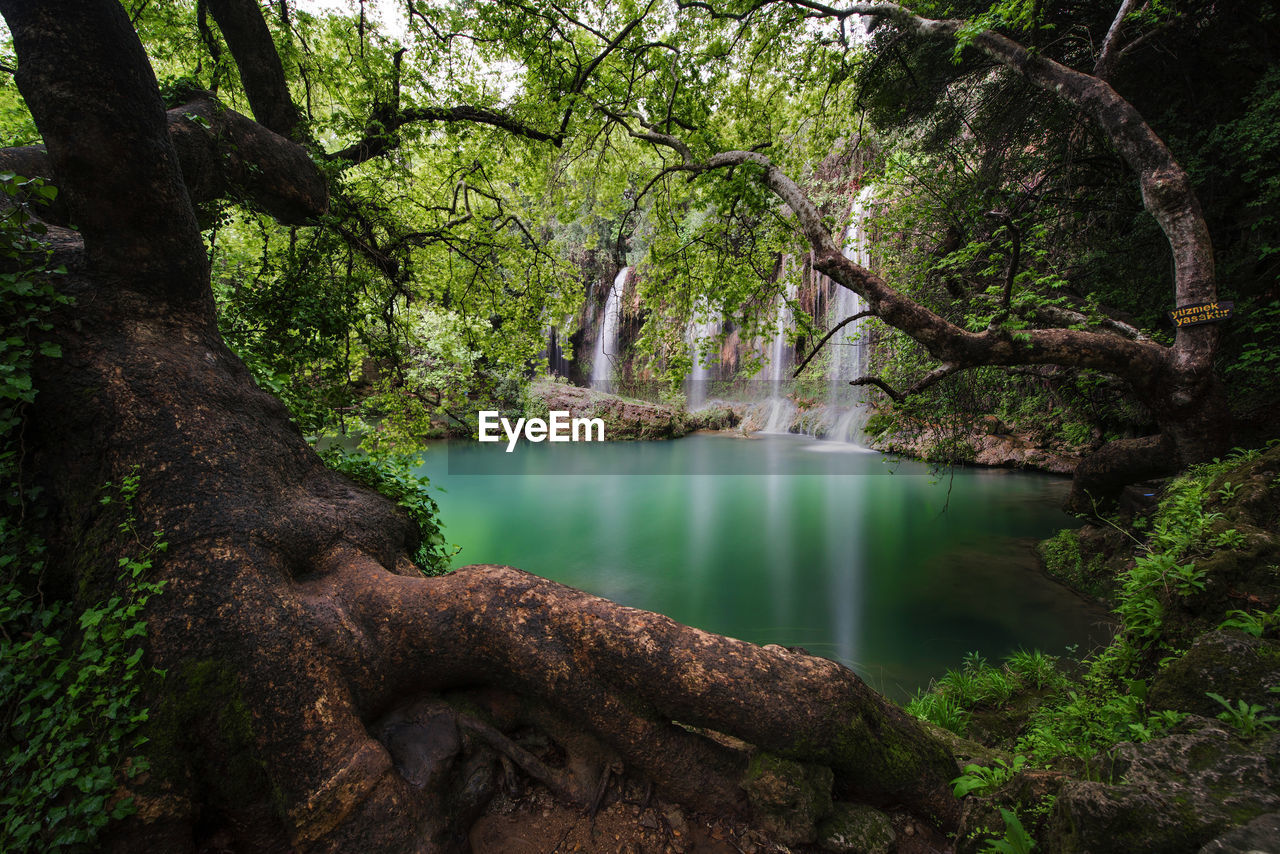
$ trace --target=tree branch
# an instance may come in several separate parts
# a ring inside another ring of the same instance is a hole
[[[1137,328],[1122,321],[1109,317],[1094,321],[1081,312],[1061,306],[1047,305],[1035,308],[1035,317],[1041,321],[1062,326],[1083,325],[1095,325],[1100,328],[1134,341],[1150,343],[1152,339]]]
[[[1211,302],[1217,298],[1213,251],[1210,235],[1188,175],[1138,111],[1102,79],[1070,68],[1038,54],[1032,54],[1004,35],[988,30],[972,35],[971,46],[1020,74],[1032,83],[1085,112],[1096,122],[1138,177],[1145,208],[1155,217],[1168,239],[1174,259],[1174,284],[1176,305]],[[1172,356],[1179,369],[1195,375],[1211,371],[1219,333],[1214,323],[1178,328]],[[927,37],[955,39],[961,29],[962,21],[923,19],[895,3],[855,3],[845,11],[882,18],[898,27]]]
[[[599,105],[600,112],[619,125],[633,138],[671,149],[681,156],[682,166],[692,171],[700,171],[696,161],[687,145],[678,137],[659,131],[653,126],[649,124],[639,115],[633,112],[619,113]],[[630,118],[646,129],[644,132],[633,130],[626,120]]]
[[[809,354],[798,366],[793,373],[793,378],[797,377],[807,365],[821,350],[824,345],[842,328],[852,322],[869,317],[875,317],[874,312],[868,311],[861,311],[844,319],[837,324],[823,337]]]
[[[608,41],[604,49],[585,66],[577,74],[570,88],[571,94],[580,94],[590,76],[603,60],[619,46],[634,29],[638,25],[644,21],[653,5],[653,0],[651,1],[640,15],[627,23],[613,39]]]
[[[196,221],[184,184],[149,61],[121,4],[104,0],[49,0],[40,4],[19,0],[0,0],[0,10],[9,26],[20,61],[16,81],[47,146],[51,174],[57,181],[70,218],[81,229],[88,265],[113,285],[169,303],[202,301],[208,297],[207,264]]]
[[[395,95],[390,109],[374,115],[361,139],[339,151],[325,156],[331,160],[343,160],[355,165],[386,153],[398,145],[394,132],[407,125],[420,122],[468,122],[493,126],[518,136],[540,142],[548,142],[557,147],[562,147],[573,112],[572,107],[566,108],[557,131],[549,132],[538,129],[500,110],[470,105],[399,110],[400,52],[395,57]],[[615,51],[647,16],[654,3],[650,2],[639,16],[631,20],[611,39],[579,22],[566,12],[556,9],[566,18],[606,42],[601,52],[578,70],[568,88],[568,95],[575,96],[581,93],[591,75],[610,54]]]
[[[851,386],[862,386],[871,385],[879,388],[897,403],[901,403],[908,398],[930,387],[948,376],[962,370],[965,366],[950,364],[944,364],[928,373],[924,377],[902,392],[896,390],[880,377],[864,377],[849,381]]]
[[[240,72],[241,80],[255,118],[259,123],[286,138],[292,137],[300,119],[290,95],[281,61],[257,0],[206,0],[210,12],[217,23]]]
[[[804,191],[765,156],[756,152],[729,151],[716,154],[704,162],[689,162],[686,145],[658,134],[631,134],[679,152],[684,162],[681,170],[695,173],[750,163],[764,170],[761,179],[798,216],[800,229],[814,250],[814,267],[863,296],[877,317],[917,339],[937,360],[962,366],[1052,363],[1107,371],[1140,384],[1171,366],[1188,382],[1200,383],[1210,376],[1219,332],[1214,324],[1178,328],[1173,350],[1151,343],[1095,332],[1067,329],[1046,329],[1012,333],[997,329],[975,334],[957,327],[843,257],[817,210]],[[1146,209],[1155,216],[1170,244],[1174,259],[1174,292],[1176,304],[1210,302],[1216,298],[1213,252],[1208,230],[1188,176],[1136,109],[1102,80],[1027,51],[1021,45],[991,30],[967,35],[970,45],[1092,117],[1137,175]],[[804,0],[791,0],[808,11],[842,19],[854,14],[874,17],[922,37],[954,39],[961,34],[963,21],[925,19],[892,2],[856,3],[840,10]]]
[[[814,268],[861,295],[878,318],[912,336],[937,360],[962,366],[1054,363],[1102,370],[1139,381],[1165,364],[1166,350],[1158,345],[1121,339],[1117,336],[1087,331],[1063,329],[1032,330],[1011,334],[998,329],[974,333],[958,327],[896,289],[882,279],[845,257],[826,227],[821,214],[802,188],[762,153],[731,151],[714,155],[706,161],[682,168],[695,173],[747,164],[762,168],[761,180],[796,213],[800,229],[813,248]]]
[[[167,129],[190,201],[196,205],[234,196],[251,202],[284,224],[308,224],[328,209],[327,184],[305,149],[221,104],[209,93],[166,113]],[[57,180],[54,167],[43,145],[0,149],[0,170],[41,177],[54,184]],[[68,225],[72,218],[59,198],[51,205],[36,209],[40,217],[53,224]]]
[[[339,151],[325,155],[327,160],[340,160],[356,165],[381,155],[397,147],[395,132],[406,125],[421,122],[438,122],[445,123],[466,122],[489,125],[509,132],[514,135],[541,142],[548,142],[557,147],[562,146],[563,133],[548,133],[528,125],[503,112],[483,107],[460,105],[452,107],[430,107],[396,111],[380,117],[375,116],[361,139]]]
[[[946,783],[955,774],[955,759],[914,720],[877,695],[851,671],[834,662],[777,647],[762,647],[683,626],[664,616],[627,608],[504,566],[472,566],[433,580],[392,575],[369,561],[341,560],[344,569],[324,571],[303,595],[310,601],[341,604],[344,613],[325,620],[358,627],[367,644],[334,645],[335,652],[352,658],[339,666],[356,677],[355,691],[370,704],[442,686],[424,684],[424,661],[438,674],[452,671],[455,679],[474,680],[476,673],[512,673],[514,688],[527,696],[553,698],[558,708],[575,710],[581,724],[601,737],[662,788],[683,789],[682,796],[731,808],[741,794],[733,775],[722,773],[723,791],[698,792],[693,768],[727,768],[724,747],[683,727],[697,727],[725,733],[782,756],[827,764],[854,791],[880,792],[918,811],[954,820],[960,810]],[[537,614],[541,631],[531,633],[509,619],[514,612]],[[765,705],[788,709],[785,718],[758,713]],[[656,755],[653,744],[675,747],[671,755]],[[378,650],[377,660],[363,659],[363,650]]]
[[[986,214],[990,217],[999,220],[1012,236],[1012,244],[999,312],[993,316],[989,324],[990,329],[997,329],[1010,316],[1012,293],[1020,261],[1021,232],[1014,223],[1012,218],[1009,214],[998,211],[991,211]]]
[[[1106,35],[1093,71],[1093,75],[1103,80],[1109,79],[1113,65],[1117,57],[1117,46],[1119,38],[1125,19],[1137,4],[1138,0],[1123,0],[1119,9]]]

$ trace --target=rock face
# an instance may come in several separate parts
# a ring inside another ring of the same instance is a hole
[[[927,426],[913,433],[886,432],[868,437],[869,446],[881,451],[930,460],[938,446],[944,444],[951,448],[952,453],[966,462],[984,466],[1015,468],[1027,468],[1061,474],[1072,474],[1079,462],[1080,456],[1036,444],[1030,437],[1009,432],[1007,426],[993,416],[978,421],[968,433],[957,437],[947,436]]]
[[[975,463],[979,465],[1035,469],[1060,474],[1072,474],[1080,458],[1035,445],[1028,439],[1010,434],[991,434],[974,437]]]
[[[715,431],[728,430],[738,426],[741,421],[740,407],[736,408],[728,405],[712,406],[686,414],[686,422],[692,430],[708,430]]]
[[[1277,695],[1267,691],[1270,686],[1280,685],[1280,641],[1256,637],[1234,630],[1218,630],[1201,635],[1182,657],[1164,667],[1150,685],[1147,703],[1152,710],[1170,709],[1213,717],[1224,710],[1221,706],[1205,692],[1213,692],[1233,702],[1240,700],[1265,707],[1276,706]]]
[[[835,804],[833,812],[818,828],[819,846],[822,850],[844,854],[887,854],[893,849],[895,834],[889,818],[878,810],[866,805],[840,802]]]
[[[1280,854],[1280,813],[1269,813],[1229,832],[1201,848],[1199,854]]]
[[[1142,744],[1124,743],[1117,746],[1102,769],[1102,777],[1115,782],[1069,781],[1060,790],[1050,822],[1047,851],[1065,854],[1128,854],[1139,851],[1157,854],[1197,851],[1235,826],[1280,809],[1280,734],[1268,732],[1246,744],[1220,722],[1192,716],[1171,735]]]
[[[684,413],[677,407],[634,400],[602,392],[554,382],[538,382],[530,388],[530,414],[546,417],[545,413],[552,410],[568,411],[571,417],[602,418],[605,424],[605,438],[609,440],[677,438],[691,432]]]
[[[1077,529],[1064,529],[1051,538],[1037,544],[1037,551],[1047,572],[1058,580],[1087,595],[1104,600],[1111,599],[1119,588],[1123,574],[1132,564],[1132,542],[1122,530],[1106,525],[1087,524]]]
[[[571,417],[601,418],[605,423],[605,439],[610,440],[649,440],[677,438],[698,430],[727,430],[738,424],[740,417],[735,410],[727,406],[709,407],[694,413],[688,413],[675,406],[637,400],[557,382],[544,380],[533,384],[529,389],[530,414],[545,418],[550,410],[568,411]]]
[[[780,842],[786,845],[814,842],[818,836],[817,823],[833,810],[832,791],[834,776],[829,767],[800,763],[760,752],[752,757],[743,787],[746,791],[758,824]]]

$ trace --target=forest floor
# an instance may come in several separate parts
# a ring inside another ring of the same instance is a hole
[[[708,816],[693,814],[655,798],[646,799],[641,785],[627,780],[594,816],[576,806],[564,804],[540,785],[530,784],[521,793],[497,795],[473,827],[469,838],[473,854],[669,854],[785,854],[806,852],[863,851],[863,847],[845,847],[830,839],[811,844],[784,845],[768,838],[763,832],[732,816]],[[948,841],[935,830],[903,813],[891,813],[896,854],[930,854],[952,850]]]

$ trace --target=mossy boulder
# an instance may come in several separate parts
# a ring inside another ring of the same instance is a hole
[[[1246,824],[1233,829],[1201,848],[1199,854],[1257,854],[1257,852],[1273,852],[1280,849],[1280,811],[1261,816]]]
[[[1106,782],[1075,780],[1065,783],[1057,797],[1046,837],[1046,851],[1062,854],[1130,854],[1137,851],[1159,854],[1195,851],[1233,828],[1280,808],[1280,734],[1272,732],[1245,743],[1220,722],[1192,716],[1168,736],[1142,744],[1121,743],[1104,760],[1098,774]]]
[[[1037,551],[1047,572],[1070,587],[1095,598],[1110,599],[1118,587],[1119,574],[1131,559],[1133,542],[1117,529],[1087,525],[1077,529],[1065,529],[1037,545]]]
[[[812,843],[818,838],[817,823],[833,811],[832,788],[835,776],[829,767],[792,761],[761,751],[752,756],[743,783],[757,824],[773,838],[785,845]]]
[[[1154,710],[1169,709],[1213,717],[1224,710],[1217,702],[1206,695],[1212,691],[1231,701],[1241,700],[1268,708],[1274,713],[1280,704],[1280,695],[1268,691],[1268,687],[1280,684],[1280,641],[1255,637],[1236,630],[1218,630],[1201,635],[1182,656],[1163,667],[1154,678],[1148,692],[1148,706]]]
[[[686,422],[690,430],[728,430],[737,426],[741,420],[741,414],[730,406],[722,406],[716,405],[686,414]]]
[[[893,849],[895,836],[889,817],[868,805],[840,802],[834,804],[833,813],[818,826],[818,844],[821,849],[839,854],[886,854]]]
[[[678,438],[690,432],[692,428],[684,411],[674,406],[631,399],[607,393],[549,381],[542,381],[530,386],[526,417],[547,418],[550,411],[568,411],[570,418],[601,418],[605,425],[604,433],[606,440],[644,440]]]

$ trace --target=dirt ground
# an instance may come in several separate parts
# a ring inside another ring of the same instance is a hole
[[[518,794],[499,794],[471,829],[470,840],[473,854],[713,854],[804,854],[825,850],[813,845],[787,847],[768,840],[761,832],[733,819],[687,814],[678,807],[647,797],[640,786],[627,782],[611,796],[594,816],[578,807],[563,804],[538,785]],[[906,816],[891,814],[897,839],[895,849],[898,854],[938,854],[952,850],[945,839]]]

